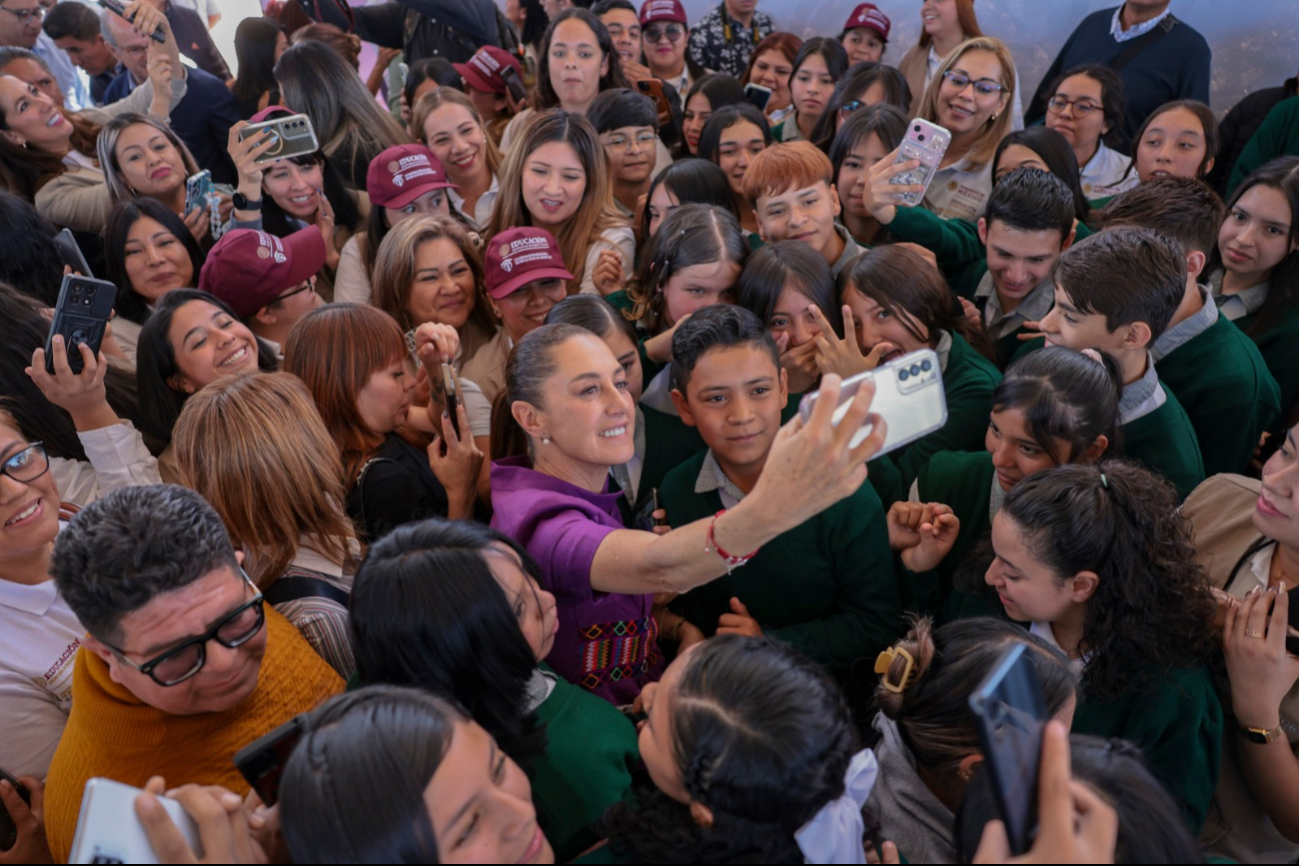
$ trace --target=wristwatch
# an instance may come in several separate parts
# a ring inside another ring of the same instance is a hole
[[[236,211],[260,211],[262,207],[262,199],[251,200],[245,197],[242,192],[237,191],[232,194],[232,203]]]
[[[1253,743],[1262,744],[1268,744],[1283,737],[1283,731],[1282,726],[1278,724],[1278,726],[1268,729],[1241,725],[1240,730],[1247,740]]]

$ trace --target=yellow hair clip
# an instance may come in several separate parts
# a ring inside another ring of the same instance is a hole
[[[876,673],[881,675],[881,683],[886,689],[895,693],[901,693],[910,686],[915,676],[915,660],[909,651],[902,647],[898,646],[884,650],[878,655],[874,669]],[[895,658],[900,657],[905,659],[906,664],[900,680],[896,682],[891,682],[888,673]]]

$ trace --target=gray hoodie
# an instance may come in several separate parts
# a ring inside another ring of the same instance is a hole
[[[872,723],[883,737],[874,749],[879,765],[878,777],[864,808],[869,823],[879,827],[879,840],[894,841],[901,855],[911,863],[956,863],[956,852],[953,842],[954,815],[928,788],[918,774],[914,758],[903,741],[895,722],[880,712]]]

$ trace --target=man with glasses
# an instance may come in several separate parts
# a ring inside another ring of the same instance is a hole
[[[271,344],[282,360],[281,346],[296,323],[323,302],[316,290],[316,274],[325,266],[327,250],[322,227],[310,226],[282,239],[259,230],[235,229],[225,234],[209,252],[199,277],[198,287],[225,301],[255,335]],[[333,235],[331,219],[327,232]]]
[[[88,79],[79,73],[65,52],[58,48],[50,37],[42,31],[42,23],[54,4],[53,0],[0,0],[0,45],[31,49],[52,71],[58,82],[59,90],[67,97],[62,103],[68,110],[77,110],[89,105]]]
[[[1132,137],[1150,113],[1165,102],[1188,99],[1209,103],[1211,52],[1204,36],[1172,15],[1169,0],[1128,0],[1119,7],[1100,10],[1086,17],[1068,38],[1045,75],[1025,115],[1027,124],[1041,123],[1045,116],[1052,86],[1066,70],[1093,64],[1109,66],[1122,77],[1126,104],[1119,151],[1127,152]]]
[[[260,591],[241,569],[242,553],[236,552],[218,515],[197,493],[178,486],[159,485],[121,489],[83,509],[58,536],[51,568],[58,589],[86,630],[73,673],[71,714],[49,772],[45,802],[46,830],[55,862],[67,862],[85,782],[92,777],[106,777],[139,787],[158,774],[172,787],[188,783],[222,785],[242,794],[249,788],[230,760],[237,750],[342,689],[342,680],[285,619],[265,604]]]
[[[613,89],[599,94],[588,109],[587,117],[599,135],[609,164],[616,208],[636,225],[638,207],[642,207],[657,166],[658,129],[658,114],[653,101],[644,95],[625,89]]]

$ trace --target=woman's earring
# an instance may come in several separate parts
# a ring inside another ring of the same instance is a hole
[[[550,436],[543,434],[542,439],[542,445],[549,445],[551,441]]]

